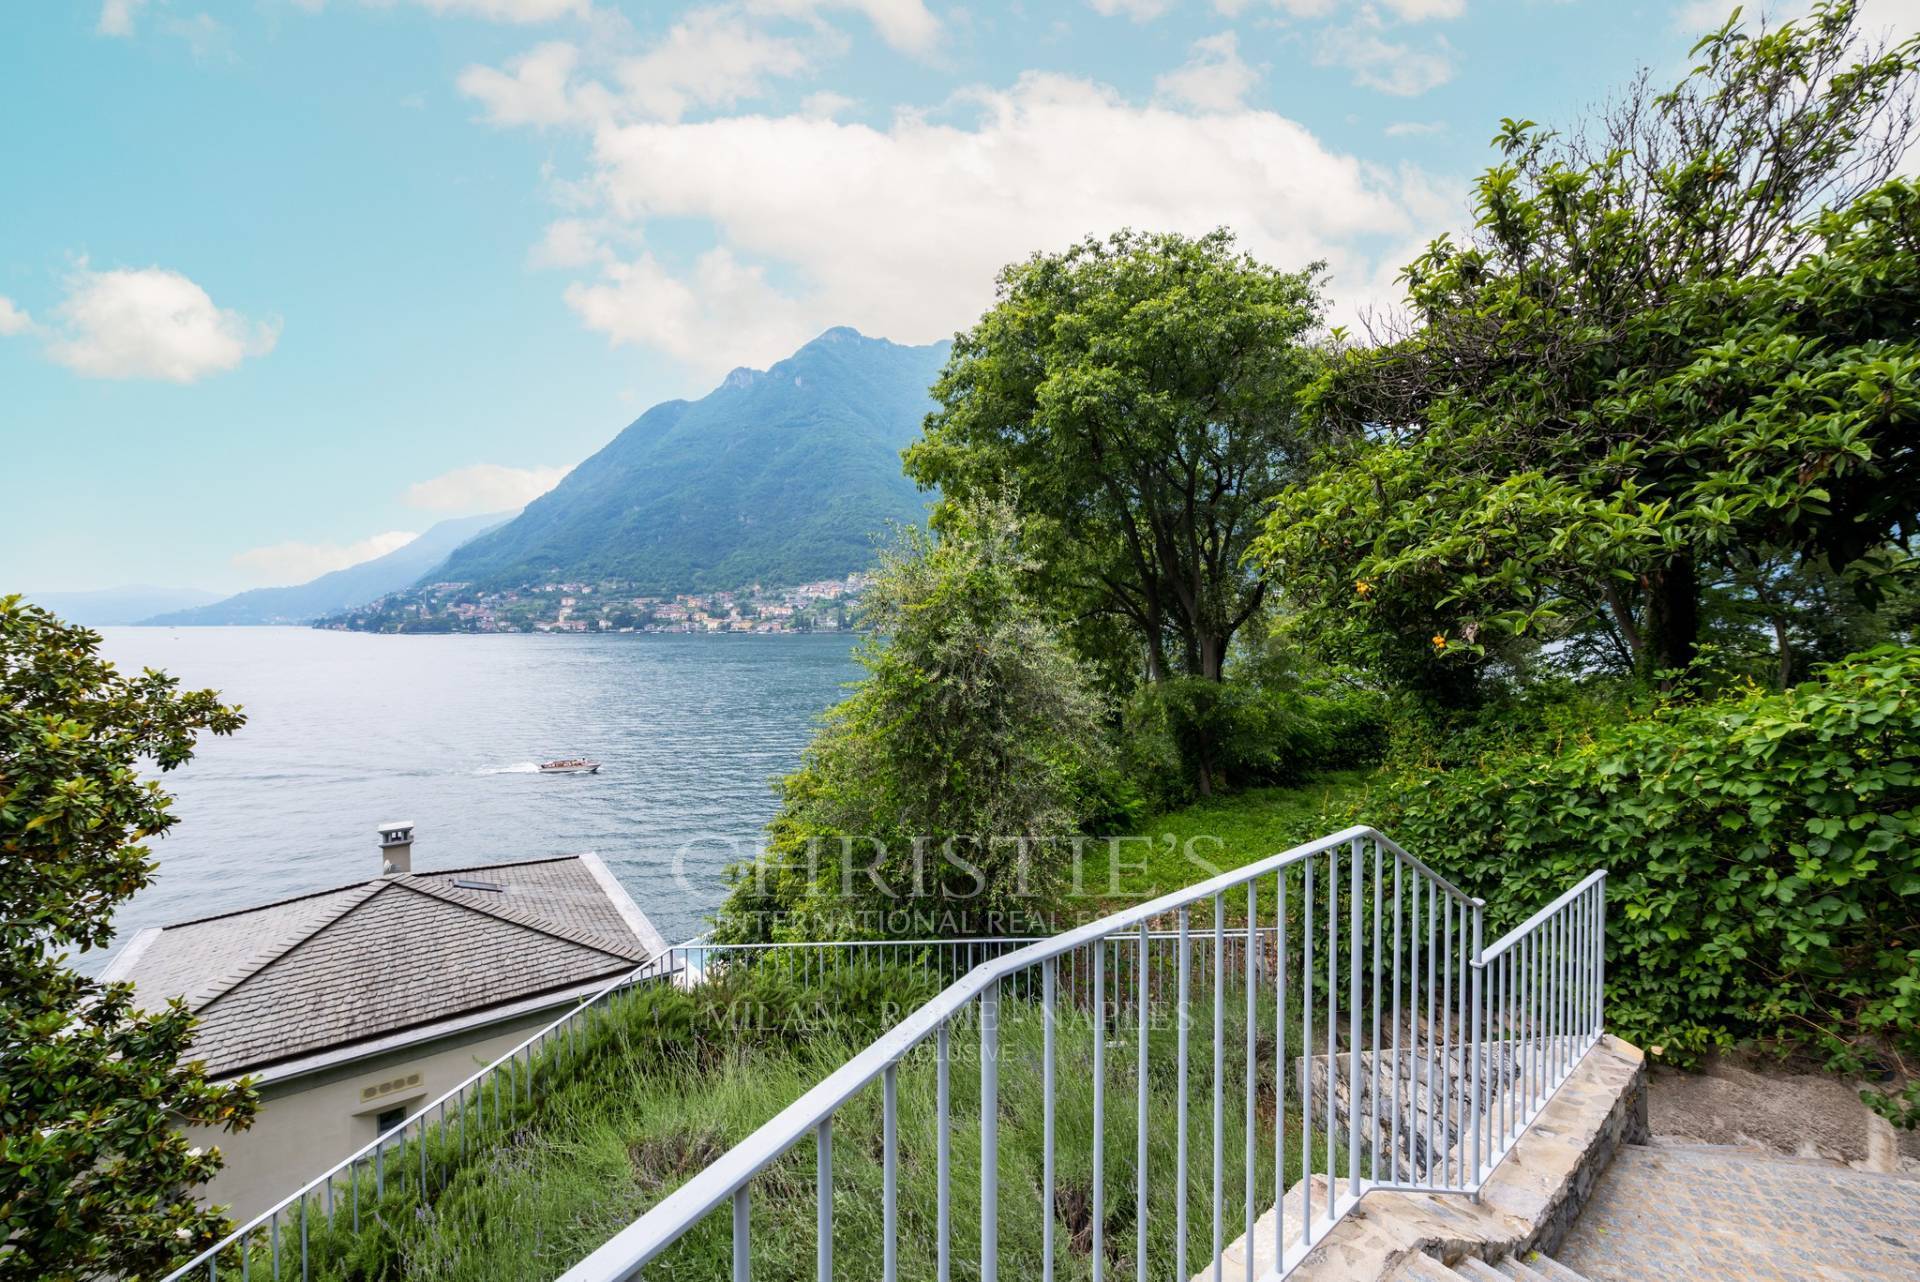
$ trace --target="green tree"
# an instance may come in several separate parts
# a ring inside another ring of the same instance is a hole
[[[1909,144],[1920,36],[1883,50],[1862,45],[1852,3],[1820,3],[1807,20],[1749,35],[1735,17],[1695,46],[1699,64],[1673,91],[1653,94],[1643,80],[1606,113],[1592,136],[1564,138],[1527,121],[1506,121],[1496,141],[1504,159],[1476,184],[1477,233],[1466,243],[1438,239],[1405,271],[1413,328],[1337,359],[1311,399],[1341,445],[1331,467],[1278,503],[1256,552],[1312,608],[1327,636],[1366,650],[1398,677],[1458,699],[1470,693],[1472,670],[1514,661],[1529,644],[1600,630],[1644,676],[1686,668],[1697,655],[1712,590],[1751,596],[1776,564],[1810,563],[1871,602],[1910,567],[1903,550],[1920,507],[1920,266],[1920,188],[1889,178]]]
[[[719,925],[728,937],[762,937],[770,910],[805,912],[796,934],[886,931],[886,915],[901,909],[925,914],[942,934],[1006,933],[1011,921],[1053,906],[1066,847],[1080,827],[1085,782],[1104,753],[1102,703],[1024,588],[1037,567],[1021,547],[1014,515],[1003,503],[977,501],[952,507],[938,536],[911,527],[882,559],[861,604],[869,633],[856,655],[866,672],[849,698],[828,712],[798,771],[785,780],[766,859],[744,869]]]
[[[0,937],[0,1278],[42,1280],[155,1275],[181,1254],[209,1245],[226,1226],[223,1214],[196,1206],[192,1191],[221,1167],[219,1152],[190,1146],[181,1125],[245,1127],[258,1104],[248,1086],[209,1084],[197,1062],[183,1062],[195,1023],[181,1002],[155,1014],[134,1009],[130,985],[101,983],[69,968],[64,949],[103,946],[110,938],[112,912],[151,880],[154,865],[145,842],[175,824],[170,795],[138,772],[143,761],[169,771],[189,760],[198,733],[231,734],[244,720],[211,691],[182,692],[175,679],[153,670],[129,678],[98,655],[99,637],[8,595],[0,598]]]
[[[1035,591],[1117,687],[1182,674],[1219,681],[1233,636],[1261,607],[1267,583],[1242,562],[1262,511],[1308,456],[1296,399],[1316,367],[1305,340],[1322,318],[1316,266],[1300,272],[1278,272],[1237,251],[1231,233],[1221,230],[1199,238],[1125,232],[1007,267],[999,276],[997,304],[958,340],[933,393],[938,405],[905,457],[908,474],[944,495],[936,518],[983,495],[1009,495],[1019,514],[1025,544],[1036,560]]]

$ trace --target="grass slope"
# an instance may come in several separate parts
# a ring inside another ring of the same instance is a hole
[[[1371,770],[1330,771],[1300,785],[1254,789],[1228,796],[1212,798],[1153,817],[1131,834],[1088,844],[1080,889],[1090,900],[1090,917],[1176,890],[1284,850],[1326,833],[1325,816],[1360,796]]]
[[[448,1282],[497,1282],[559,1275],[831,1072],[939,986],[929,974],[891,968],[850,974],[813,989],[763,977],[684,991],[661,987],[629,995],[601,1017],[591,1031],[536,1058],[531,1089],[506,1088],[427,1146],[428,1198],[418,1196],[419,1147],[410,1141],[387,1154],[379,1191],[370,1173],[307,1209],[304,1245],[316,1279],[444,1279]],[[1358,771],[1290,789],[1262,789],[1160,816],[1140,828],[1152,853],[1139,867],[1130,853],[1112,865],[1121,898],[1139,898],[1192,881],[1185,843],[1205,837],[1212,866],[1235,867],[1308,838],[1320,809],[1359,786]],[[1003,999],[999,1110],[1001,1277],[1039,1276],[1043,1222],[1043,1023],[1031,993],[1011,992]],[[1062,973],[1056,1060],[1056,1172],[1052,1222],[1057,1277],[1090,1279],[1093,1247],[1093,1020],[1085,962]],[[1135,1013],[1110,1009],[1105,1030],[1104,1245],[1108,1277],[1135,1272],[1139,1030]],[[881,1276],[882,1096],[877,1083],[848,1102],[834,1123],[835,1254],[840,1277]],[[937,1065],[928,1046],[899,1064],[900,1277],[936,1277]],[[1173,1007],[1163,990],[1151,1006],[1147,1036],[1149,1272],[1162,1277],[1177,1272],[1179,1068]],[[1211,992],[1207,947],[1195,946],[1190,1053],[1184,1090],[1188,1113],[1186,1263],[1190,1271],[1213,1256]],[[753,1184],[754,1277],[770,1279],[814,1277],[814,1145],[804,1142]],[[971,1021],[953,1026],[950,1059],[954,1279],[979,1277],[979,1034]],[[1226,1052],[1217,1070],[1223,1102],[1222,1242],[1241,1236],[1246,1198],[1247,1010],[1231,961],[1220,993]],[[1285,1064],[1269,989],[1259,991],[1253,1014],[1254,1208],[1264,1210],[1274,1199],[1275,1066]],[[730,1218],[724,1205],[646,1270],[645,1278],[703,1280],[729,1277]],[[282,1260],[302,1250],[299,1218],[282,1219]],[[1109,964],[1109,993],[1137,991],[1124,959]],[[1291,1184],[1307,1163],[1292,1141],[1278,1175]],[[249,1265],[270,1277],[270,1250],[261,1242]],[[1297,1083],[1284,1096],[1297,1136]],[[240,1276],[238,1255],[222,1262],[221,1276]],[[1323,1169],[1324,1145],[1307,1159]]]

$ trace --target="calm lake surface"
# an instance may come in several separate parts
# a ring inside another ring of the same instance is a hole
[[[154,666],[245,706],[249,724],[231,739],[206,738],[194,761],[164,778],[181,822],[155,845],[157,881],[118,914],[121,934],[365,879],[379,871],[375,825],[400,818],[415,822],[414,867],[424,869],[592,850],[598,853],[671,943],[695,933],[722,896],[724,866],[752,854],[776,802],[769,781],[794,767],[819,715],[857,674],[848,635],[381,636],[292,628],[104,628],[105,654],[123,667]],[[579,754],[605,763],[597,776],[540,776],[536,761]],[[81,964],[97,971],[107,954],[96,951]]]

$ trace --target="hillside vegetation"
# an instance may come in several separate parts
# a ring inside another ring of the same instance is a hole
[[[699,401],[668,401],[648,411],[508,524],[460,549],[448,562],[443,577],[489,587],[572,580],[617,580],[647,594],[800,583],[843,576],[865,568],[892,527],[924,520],[926,500],[900,471],[899,452],[914,437],[931,403],[926,392],[947,354],[945,343],[911,348],[836,327],[765,371],[739,369]]]

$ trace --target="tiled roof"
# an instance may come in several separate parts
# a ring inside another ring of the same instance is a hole
[[[193,1050],[215,1076],[228,1076],[525,1001],[629,972],[658,946],[657,935],[589,855],[395,875],[264,906],[169,926],[154,934],[109,975],[134,982],[139,999],[150,1007],[181,996],[201,1019]],[[455,886],[456,877],[502,885],[502,891]]]

